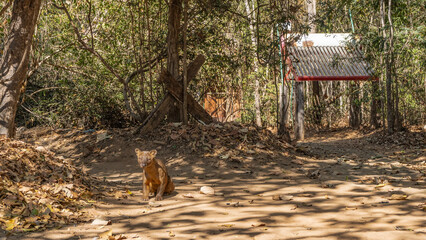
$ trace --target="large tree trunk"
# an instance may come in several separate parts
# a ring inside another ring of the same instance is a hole
[[[387,124],[388,122],[387,129],[388,133],[392,133],[394,130],[394,113],[393,109],[392,88],[392,73],[391,69],[392,65],[391,63],[392,59],[392,46],[393,42],[392,41],[393,35],[392,26],[389,28],[391,29],[389,39],[389,44],[387,44],[385,18],[385,5],[384,0],[381,0],[381,21],[383,36],[385,40],[384,45],[385,58],[386,78],[386,91],[387,113]],[[391,1],[389,0],[389,4],[388,15],[390,21],[391,19]]]
[[[31,49],[32,40],[39,13],[42,0],[15,0],[13,4],[12,15],[9,30],[8,37],[6,41],[2,57],[0,61],[0,135],[5,135],[11,138],[15,136],[15,118],[19,99],[28,68],[29,57]]]
[[[314,110],[313,119],[314,123],[320,126],[322,118],[321,97],[320,98],[321,93],[321,89],[320,82],[318,81],[313,81],[312,84],[313,98],[312,105]],[[316,0],[307,0],[306,3],[307,4],[308,20],[310,28],[310,33],[316,33],[316,25],[314,21],[316,16]]]
[[[169,7],[168,32],[168,49],[167,70],[170,72],[174,79],[179,79],[179,53],[178,46],[180,27],[180,23],[182,8],[182,0],[170,0]],[[178,122],[182,120],[181,117],[181,105],[174,102],[174,106],[169,110],[168,114],[168,121],[174,122]]]
[[[253,52],[253,60],[255,75],[254,101],[255,109],[255,122],[257,126],[261,127],[262,125],[261,117],[260,102],[260,94],[259,92],[260,88],[260,84],[258,74],[259,69],[257,57],[256,52]],[[256,17],[254,4],[253,3],[251,8],[250,5],[249,0],[245,0],[245,6],[249,21],[249,26],[251,35],[252,45],[254,49],[257,49],[258,41],[257,43],[256,33],[254,25],[254,21]]]
[[[183,86],[182,92],[183,90],[182,99],[183,97],[182,106],[182,120],[184,125],[188,125],[188,102],[187,89],[188,85],[187,72],[187,38],[186,33],[188,25],[188,0],[184,0],[184,18],[183,39],[183,79],[182,88]]]

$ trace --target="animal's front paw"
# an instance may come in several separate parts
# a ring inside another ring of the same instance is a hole
[[[155,197],[156,202],[157,201],[161,201],[163,199],[162,196],[158,195]]]
[[[143,197],[142,200],[145,201],[149,201],[149,197]]]

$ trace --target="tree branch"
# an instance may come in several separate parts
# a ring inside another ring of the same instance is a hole
[[[1,17],[12,4],[12,0],[9,0],[6,4],[0,11],[0,15]]]

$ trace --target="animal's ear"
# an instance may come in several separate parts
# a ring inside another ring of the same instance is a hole
[[[157,150],[151,150],[150,153],[151,156],[154,157],[157,155]]]
[[[135,151],[136,154],[138,154],[142,151],[140,149],[136,148]]]

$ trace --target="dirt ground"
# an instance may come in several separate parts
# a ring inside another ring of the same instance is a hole
[[[92,220],[86,223],[22,235],[11,235],[0,239],[97,239],[101,233],[111,230],[114,236],[129,239],[341,239],[426,239],[426,191],[425,187],[426,153],[424,132],[410,139],[411,143],[402,136],[400,140],[384,144],[385,140],[378,138],[375,134],[346,129],[308,134],[307,139],[295,145],[297,149],[280,152],[252,152],[238,161],[223,155],[218,156],[193,152],[169,142],[154,141],[135,137],[124,130],[112,130],[103,134],[99,131],[94,134],[89,132],[78,134],[72,131],[33,130],[23,131],[21,139],[42,146],[56,153],[75,160],[76,164],[83,164],[90,173],[105,180],[105,185],[120,189],[124,192],[123,196],[107,197],[95,203],[92,209],[88,209],[93,216]],[[176,184],[176,191],[162,201],[148,203],[141,200],[141,169],[136,165],[135,147],[145,150],[157,149],[158,157],[166,161],[170,174]],[[215,195],[204,195],[199,192],[201,186],[214,187]],[[91,225],[93,219],[112,221],[110,225],[102,226]]]

